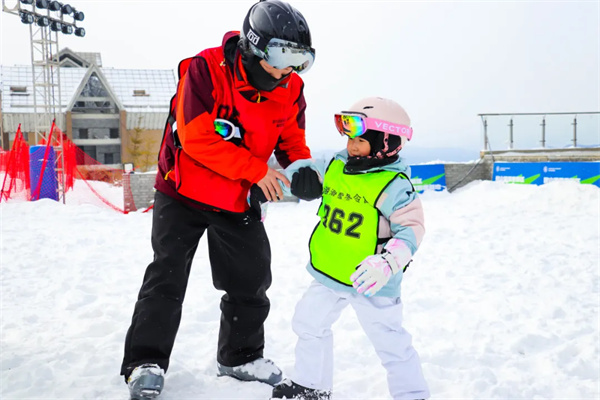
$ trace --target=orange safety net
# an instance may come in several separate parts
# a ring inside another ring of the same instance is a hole
[[[48,184],[44,179],[49,170],[56,174],[55,180],[58,188],[63,188],[64,198],[65,203],[74,204],[92,204],[109,208],[122,213],[136,210],[123,202],[123,173],[121,169],[102,164],[87,154],[72,142],[53,122],[49,136],[40,144],[46,147],[37,154],[42,154],[43,159],[35,159],[41,163],[40,175],[35,187],[31,187],[30,170],[29,147],[23,139],[20,126],[11,151],[0,153],[0,173],[4,173],[2,189],[2,200],[16,199],[20,193],[26,194],[25,200],[38,199],[45,189],[44,185]],[[54,162],[53,169],[49,164]],[[128,184],[126,190],[131,191]]]
[[[70,192],[66,197],[67,203],[88,204],[93,204],[101,206],[106,206],[116,211],[123,213],[127,213],[123,204],[122,183],[123,177],[123,173],[122,169],[102,164],[87,154],[80,148],[70,141],[66,135],[56,127],[55,131],[63,136],[54,135],[54,137],[61,137],[64,151],[64,174],[65,182],[71,182],[71,189],[75,189]]]
[[[19,124],[13,144],[10,151],[2,151],[0,154],[0,177],[2,177],[2,188],[0,194],[0,202],[9,200],[9,198],[30,201],[30,188],[29,147],[23,136],[21,129],[21,125]]]

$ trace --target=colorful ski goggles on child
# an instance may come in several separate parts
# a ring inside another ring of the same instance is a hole
[[[215,131],[218,134],[225,140],[229,140],[233,138],[242,138],[240,133],[239,128],[229,121],[224,119],[215,119],[214,123]]]
[[[259,49],[253,45],[250,46],[254,54],[263,59],[271,66],[278,69],[284,69],[288,67],[292,67],[294,71],[300,74],[304,73],[310,69],[314,62],[315,56],[315,50],[310,47],[301,45],[294,42],[273,38],[268,43],[264,51]]]
[[[368,117],[362,113],[343,111],[334,116],[336,128],[340,133],[341,135],[345,135],[353,139],[364,134],[369,129],[378,131],[398,136],[406,137],[409,140],[411,140],[413,132],[412,128],[404,125],[397,124],[382,120]]]

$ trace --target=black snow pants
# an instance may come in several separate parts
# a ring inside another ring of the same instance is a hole
[[[126,379],[136,366],[146,363],[156,363],[166,371],[169,365],[169,360],[181,319],[182,308],[192,261],[200,239],[206,230],[214,288],[225,291],[221,299],[221,315],[217,354],[217,361],[224,366],[237,366],[262,357],[264,346],[264,323],[271,307],[266,292],[271,283],[270,247],[264,226],[253,210],[240,214],[201,210],[191,207],[160,192],[156,192],[153,211],[152,240],[154,259],[147,267],[126,339],[121,373]]]

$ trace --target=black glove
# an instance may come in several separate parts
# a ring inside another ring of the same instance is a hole
[[[250,208],[255,211],[256,215],[263,220],[263,210],[262,205],[268,202],[266,197],[262,189],[258,185],[254,184],[250,187],[249,196],[248,200]]]
[[[310,201],[319,198],[322,194],[323,186],[319,179],[318,173],[309,167],[303,167],[293,174],[290,188],[293,195],[303,200]]]

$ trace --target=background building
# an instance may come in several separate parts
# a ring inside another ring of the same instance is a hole
[[[176,78],[173,70],[103,68],[100,53],[78,53],[66,48],[59,52],[60,70],[60,115],[56,115],[56,124],[78,146],[91,157],[103,164],[120,168],[122,163],[133,163],[137,169],[146,170],[155,165],[158,151],[169,108],[170,100],[176,89]],[[0,106],[2,149],[8,150],[19,125],[29,143],[35,144],[34,96],[32,66],[4,66],[0,67],[1,108]],[[38,105],[43,99],[37,98]]]

